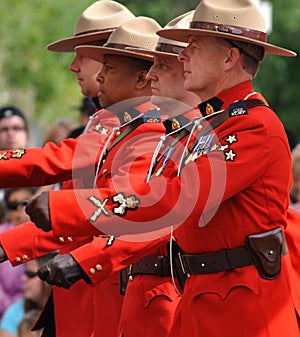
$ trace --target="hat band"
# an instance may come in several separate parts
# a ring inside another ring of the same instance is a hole
[[[155,51],[164,52],[175,54],[178,54],[185,48],[177,45],[168,44],[164,43],[158,43]]]
[[[100,30],[102,29],[96,30],[98,29],[94,30],[86,31],[75,34],[74,36],[79,36],[88,34],[97,33],[107,32],[105,31],[109,32],[116,29],[117,28],[110,28],[108,29],[104,29]]]
[[[103,46],[106,48],[120,49],[124,50],[128,48],[134,48],[132,47],[134,46],[130,45],[115,43],[107,43]]]
[[[248,29],[243,27],[227,25],[219,24],[208,22],[196,21],[192,21],[190,24],[190,28],[194,28],[207,30],[216,31],[224,33],[229,33],[234,35],[243,36],[251,39],[258,40],[264,42],[266,42],[267,36],[268,35],[264,32]]]

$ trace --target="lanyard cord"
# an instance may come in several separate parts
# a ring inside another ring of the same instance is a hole
[[[170,234],[169,256],[170,260],[170,268],[172,283],[174,287],[175,290],[179,296],[181,296],[183,295],[181,291],[178,288],[175,282],[175,278],[173,266],[173,250],[172,252],[173,246],[172,248],[173,242],[173,234],[174,228],[172,224]]]

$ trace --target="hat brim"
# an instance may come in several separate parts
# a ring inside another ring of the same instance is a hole
[[[164,29],[157,32],[158,35],[162,37],[182,42],[188,42],[188,40],[191,35],[196,36],[210,36],[222,38],[226,38],[245,42],[264,47],[265,49],[265,53],[270,54],[293,57],[297,56],[297,54],[290,50],[280,47],[264,42],[245,37],[222,32],[200,29],[191,28],[189,29]]]
[[[59,40],[55,42],[51,43],[47,45],[47,50],[55,52],[73,52],[75,51],[75,47],[79,45],[83,45],[92,42],[102,40],[107,40],[111,34],[114,30],[115,29],[109,29],[104,31],[100,32],[85,34],[71,37]]]
[[[134,58],[143,59],[149,61],[153,61],[153,56],[151,55],[138,52],[136,52],[126,49],[126,50],[114,48],[105,47],[97,46],[92,46],[88,45],[88,46],[81,45],[75,48],[75,50],[81,55],[88,58],[101,62],[103,61],[103,55],[108,54],[131,57]]]

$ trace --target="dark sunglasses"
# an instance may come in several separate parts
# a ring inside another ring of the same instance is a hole
[[[33,278],[37,276],[37,272],[29,271],[30,270],[25,270],[24,273],[28,278]]]
[[[17,210],[20,205],[25,206],[27,206],[28,202],[29,201],[13,201],[11,202],[7,202],[7,209],[12,210]]]

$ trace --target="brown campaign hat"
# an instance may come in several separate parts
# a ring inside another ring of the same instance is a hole
[[[154,56],[164,55],[177,57],[180,52],[187,46],[187,43],[177,41],[169,39],[163,37],[159,37],[157,44],[153,50],[137,48],[127,48],[128,50],[132,50]],[[169,22],[163,29],[173,29],[188,28],[193,16],[194,11],[190,11],[180,15]]]
[[[79,45],[86,44],[97,41],[107,39],[117,26],[135,17],[125,6],[117,2],[109,0],[101,0],[95,2],[83,12],[77,21],[74,27],[74,36],[56,41],[48,45],[47,48],[49,51],[62,52],[74,52],[74,48]]]
[[[79,46],[75,48],[76,52],[85,57],[102,62],[104,54],[113,54],[149,60],[153,60],[152,56],[127,49],[131,47],[146,49],[154,49],[158,41],[158,37],[155,33],[162,28],[154,19],[141,16],[128,21],[127,21],[117,28],[110,36],[107,42],[102,46]]]
[[[284,56],[296,56],[295,52],[267,43],[267,37],[264,18],[258,9],[251,0],[202,0],[196,8],[190,27],[186,29],[166,29],[158,31],[157,34],[163,37],[184,42],[188,41],[189,36],[212,36],[236,40],[264,47],[266,53]]]

